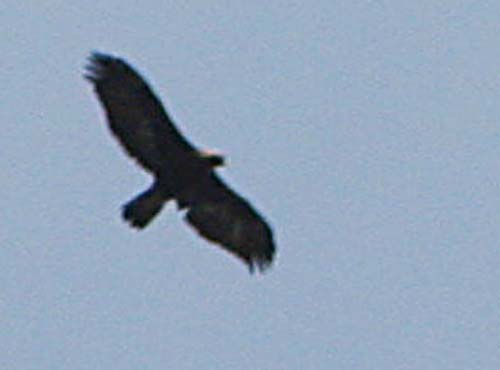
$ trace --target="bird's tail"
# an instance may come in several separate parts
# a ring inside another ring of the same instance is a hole
[[[159,187],[155,183],[153,186],[130,201],[123,206],[122,217],[133,227],[141,229],[147,226],[158,213],[159,213],[163,206],[169,199]]]

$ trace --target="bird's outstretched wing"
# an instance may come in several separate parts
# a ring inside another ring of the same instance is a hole
[[[203,192],[196,201],[191,204],[186,215],[186,221],[194,227],[200,235],[209,240],[218,244],[224,249],[235,255],[244,261],[252,273],[256,265],[261,271],[269,267],[274,257],[275,249],[272,232],[268,224],[263,218],[247,201],[232,190],[213,173],[205,185]]]
[[[146,169],[153,173],[159,173],[171,159],[177,159],[184,158],[196,149],[182,135],[175,126],[159,100],[143,78],[131,66],[121,59],[101,53],[93,53],[89,59],[89,63],[85,77],[92,83],[101,103],[105,110],[111,130],[128,153],[134,158]]]

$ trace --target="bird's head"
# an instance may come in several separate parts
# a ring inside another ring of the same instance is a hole
[[[200,156],[203,160],[207,161],[212,168],[220,167],[225,166],[225,157],[220,153],[215,151],[207,150],[206,151],[202,151],[200,152]]]

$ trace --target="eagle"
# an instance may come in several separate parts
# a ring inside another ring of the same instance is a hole
[[[153,220],[167,202],[174,201],[177,205],[177,209],[186,211],[183,219],[197,231],[200,236],[218,245],[244,262],[252,273],[256,267],[262,272],[271,265],[275,252],[275,244],[270,226],[254,207],[244,198],[231,189],[216,173],[216,169],[224,165],[224,157],[218,153],[200,150],[187,139],[176,126],[158,98],[144,78],[131,65],[121,58],[93,51],[89,58],[84,76],[91,84],[105,112],[110,130],[127,153],[139,163],[154,179],[151,186],[131,200],[122,207],[122,216],[132,227],[143,229]]]

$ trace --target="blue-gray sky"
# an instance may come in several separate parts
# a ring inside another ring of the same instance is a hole
[[[0,6],[0,123],[0,171],[2,178],[0,240],[0,368],[12,370],[105,369],[342,369],[349,370],[404,369],[500,369],[500,251],[500,41],[500,3],[496,1],[211,1],[113,1],[89,2],[4,0]],[[81,77],[85,59],[92,49],[123,56],[141,71],[162,98],[183,132],[201,147],[216,148],[228,154],[230,166],[221,172],[224,178],[258,207],[274,225],[279,251],[275,266],[267,274],[250,276],[240,262],[197,237],[171,206],[144,232],[132,231],[120,218],[120,205],[148,186],[150,178],[125,156],[107,130],[102,112],[88,84]]]

